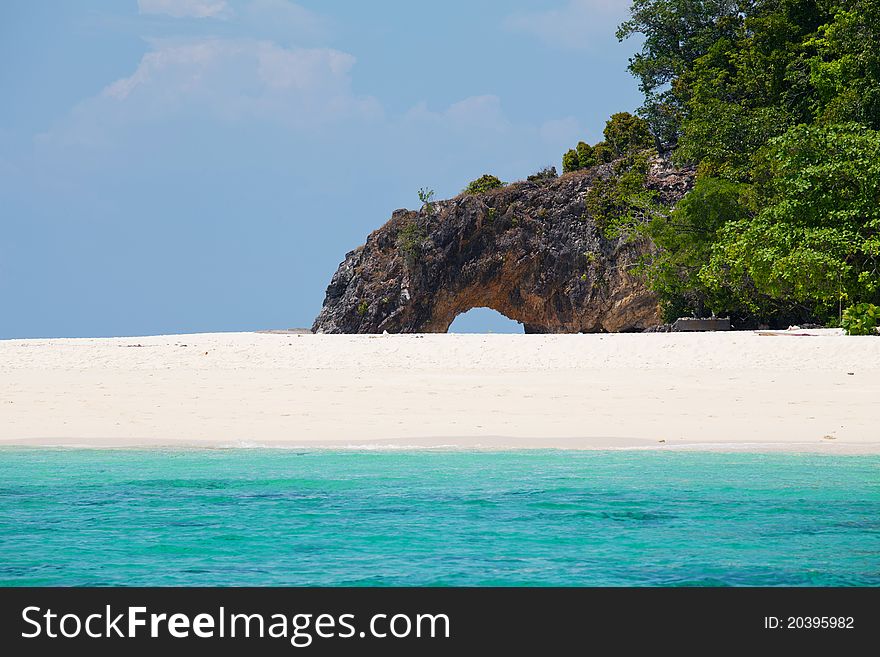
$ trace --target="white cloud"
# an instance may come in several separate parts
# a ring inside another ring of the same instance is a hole
[[[171,16],[175,18],[207,18],[222,19],[232,29],[238,29],[238,34],[267,39],[283,44],[306,41],[313,43],[324,41],[331,32],[331,22],[327,17],[288,0],[249,0],[233,3],[222,0],[138,0],[140,14]]]
[[[251,0],[239,11],[241,22],[250,29],[279,42],[286,42],[292,38],[301,39],[306,38],[319,41],[330,33],[330,21],[325,17],[288,0]]]
[[[425,102],[421,102],[407,112],[405,118],[406,122],[421,122],[442,123],[454,129],[466,130],[475,129],[502,132],[507,130],[510,125],[502,110],[500,99],[493,95],[480,95],[466,98],[451,105],[445,110],[438,112],[430,110]]]
[[[230,12],[229,8],[225,0],[138,0],[138,6],[140,14],[163,14],[178,18],[188,17],[201,18],[220,18],[228,16]]]
[[[382,116],[382,108],[374,98],[355,94],[351,88],[350,71],[356,60],[351,54],[328,48],[285,48],[268,41],[221,39],[154,42],[152,50],[144,55],[133,74],[109,84],[100,94],[77,105],[67,120],[43,136],[43,140],[71,143],[98,144],[113,140],[107,135],[116,127],[141,123],[160,123],[180,117],[202,120],[271,122],[292,129],[309,131],[331,123],[345,120],[374,119]]]
[[[507,29],[532,35],[555,47],[566,49],[587,49],[599,41],[607,42],[614,39],[615,26],[626,18],[628,3],[621,0],[570,0],[564,5],[555,9],[540,11],[523,11],[512,14],[504,20],[504,25]]]

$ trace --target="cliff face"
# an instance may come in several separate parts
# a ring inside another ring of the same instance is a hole
[[[610,164],[543,182],[522,182],[479,195],[470,195],[433,203],[433,212],[397,210],[386,224],[371,234],[364,245],[348,253],[329,284],[324,304],[311,330],[318,333],[383,333],[445,332],[457,315],[475,307],[489,307],[524,325],[527,333],[564,333],[639,330],[660,322],[656,297],[628,270],[651,245],[606,239],[586,210],[584,196],[595,180],[613,175]],[[656,158],[651,164],[647,183],[668,206],[677,202],[693,185],[693,171],[672,168],[668,162]]]

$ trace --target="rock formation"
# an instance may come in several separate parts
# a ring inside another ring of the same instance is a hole
[[[446,332],[455,317],[475,307],[487,307],[523,324],[527,333],[565,333],[640,330],[660,322],[657,298],[630,269],[651,244],[606,238],[586,209],[585,194],[596,180],[614,175],[612,165],[603,165],[547,181],[517,183],[479,195],[463,195],[418,211],[396,210],[386,224],[369,235],[365,244],[348,253],[329,284],[323,306],[311,329],[317,333],[383,333]],[[675,204],[693,185],[693,170],[673,168],[666,160],[652,159],[646,185],[657,191],[663,204]]]

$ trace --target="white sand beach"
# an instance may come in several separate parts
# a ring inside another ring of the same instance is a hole
[[[772,334],[749,332],[690,334],[522,335],[400,335],[366,336],[229,333],[97,339],[29,339],[0,341],[0,445],[119,447],[154,446],[248,447],[252,446],[530,448],[614,449],[619,448],[817,451],[832,453],[880,453],[880,338],[843,336],[836,330]]]

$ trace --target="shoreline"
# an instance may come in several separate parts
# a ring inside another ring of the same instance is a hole
[[[874,410],[880,395],[880,339],[841,336],[835,329],[818,331],[569,335],[321,335],[274,333],[230,333],[114,338],[0,340],[0,447],[175,449],[261,448],[367,450],[446,449],[496,451],[533,449],[770,452],[833,454],[880,454],[880,435]]]
[[[563,452],[615,452],[759,454],[822,455],[848,456],[880,455],[880,444],[868,443],[827,442],[823,443],[789,442],[682,442],[659,444],[650,440],[609,438],[605,439],[586,438],[554,439],[549,440],[495,437],[480,438],[415,438],[410,440],[346,442],[342,441],[274,442],[254,442],[242,441],[238,443],[211,441],[188,442],[176,440],[88,439],[49,439],[33,438],[24,440],[0,442],[0,455],[6,450],[58,450],[143,451],[171,452],[275,450],[279,451],[376,453],[437,452],[501,453],[558,451]]]

